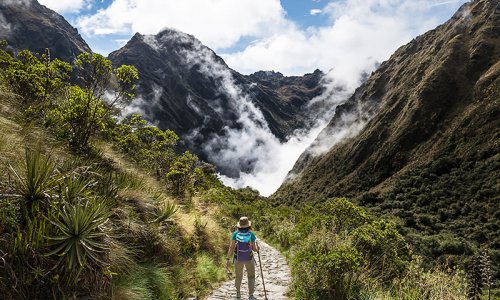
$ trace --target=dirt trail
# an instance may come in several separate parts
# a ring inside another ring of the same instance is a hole
[[[259,240],[259,244],[261,248],[260,257],[261,255],[262,265],[267,293],[267,298],[270,300],[284,300],[289,299],[285,294],[287,291],[290,281],[290,271],[285,259],[280,252],[269,245]],[[234,278],[232,280],[225,282],[208,297],[207,300],[219,300],[236,299],[236,291],[234,283]],[[254,295],[258,300],[264,299],[264,293],[257,254],[255,256],[257,261],[256,270],[256,287]],[[241,288],[241,299],[248,299],[248,289],[246,271],[243,277],[243,282]]]

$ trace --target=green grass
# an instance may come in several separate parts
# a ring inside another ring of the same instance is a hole
[[[195,278],[197,294],[199,295],[203,295],[213,288],[213,285],[218,282],[225,280],[227,278],[225,269],[223,268],[223,264],[222,257],[217,261],[205,252],[202,252],[197,255],[196,262]]]
[[[171,273],[168,268],[154,264],[144,264],[133,268],[130,272],[119,277],[113,287],[113,299],[128,300],[153,300],[157,299],[164,300],[169,300],[178,299],[175,292],[176,289],[175,284],[172,279]]]

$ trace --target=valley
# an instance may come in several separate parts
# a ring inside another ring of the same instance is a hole
[[[448,21],[400,46],[386,61],[372,63],[364,70],[340,77],[335,65],[331,70],[313,70],[303,75],[285,75],[277,71],[258,71],[245,75],[224,62],[228,54],[213,50],[195,36],[169,26],[154,34],[136,32],[121,47],[105,56],[93,51],[75,27],[81,19],[69,20],[35,0],[5,0],[0,3],[0,210],[0,294],[7,299],[235,299],[234,278],[223,268],[230,236],[239,217],[248,216],[262,245],[263,270],[269,299],[492,299],[499,297],[500,259],[500,120],[500,9],[496,0],[476,0],[463,4]],[[256,298],[264,299],[261,274],[257,274]]]

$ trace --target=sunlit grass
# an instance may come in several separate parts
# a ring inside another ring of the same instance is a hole
[[[155,299],[166,300],[177,299],[175,292],[175,285],[172,280],[171,272],[167,268],[153,264],[148,264],[134,267],[131,272],[119,277],[113,288],[113,299],[126,300],[151,300]]]
[[[216,260],[204,252],[201,252],[196,259],[196,266],[195,275],[196,289],[198,293],[202,295],[206,293],[213,288],[214,284],[215,284],[226,279],[226,273],[223,267],[222,268],[223,264],[221,260]]]

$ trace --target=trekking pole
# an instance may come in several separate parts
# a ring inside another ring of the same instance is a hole
[[[261,262],[260,253],[260,248],[257,243],[257,240],[256,243],[258,247],[259,251],[256,253],[258,253],[259,263],[261,274],[261,275],[263,286],[265,296],[265,300],[268,300],[267,295],[266,289],[265,286],[263,271]],[[255,261],[255,258],[254,259]]]

